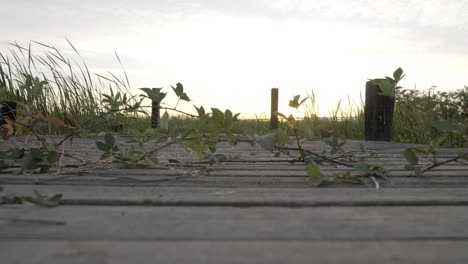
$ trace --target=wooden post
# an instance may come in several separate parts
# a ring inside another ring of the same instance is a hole
[[[151,128],[157,128],[158,126],[160,115],[160,105],[158,101],[154,100],[152,102],[152,109],[151,124]]]
[[[15,120],[16,118],[16,113],[17,103],[12,101],[2,101],[4,102],[0,102],[0,118],[3,117],[7,117],[11,119],[11,120]],[[3,119],[2,121],[1,120],[0,123],[2,123]]]
[[[274,129],[278,128],[278,114],[277,116],[278,110],[278,101],[279,89],[277,88],[272,88],[271,91],[271,107],[270,124],[270,128]]]
[[[372,141],[392,141],[392,136],[393,117],[394,109],[394,97],[381,95],[382,91],[378,85],[375,85],[373,81],[368,81],[366,84],[366,94],[364,114],[365,116],[365,140]]]

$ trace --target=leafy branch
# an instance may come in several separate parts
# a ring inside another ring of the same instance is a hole
[[[58,205],[63,196],[63,194],[57,194],[50,196],[46,196],[41,194],[36,190],[34,190],[34,196],[26,196],[8,195],[0,196],[0,205],[9,204],[23,204],[26,202],[42,206],[49,207],[54,207]]]

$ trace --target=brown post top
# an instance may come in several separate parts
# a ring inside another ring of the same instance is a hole
[[[279,89],[277,88],[272,88],[271,91],[271,105],[270,124],[270,128],[274,129],[278,128],[278,101]]]

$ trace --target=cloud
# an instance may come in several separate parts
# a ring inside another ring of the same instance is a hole
[[[408,76],[416,76],[410,72],[420,69],[422,78],[433,79],[438,70],[449,69],[448,65],[457,65],[449,72],[463,72],[463,58],[468,52],[468,16],[464,11],[468,10],[468,0],[426,1],[418,0],[255,0],[81,0],[43,0],[39,1],[2,1],[2,19],[9,22],[1,41],[24,41],[35,40],[56,45],[60,49],[71,51],[64,37],[69,38],[80,51],[87,63],[95,69],[119,69],[112,50],[117,51],[128,71],[138,75],[135,82],[166,84],[180,81],[200,90],[201,95],[217,91],[221,79],[223,88],[247,86],[252,88],[276,86],[304,89],[304,85],[312,84],[318,87],[326,87],[333,81],[346,80],[347,84],[335,85],[348,89],[348,83],[357,83],[358,90],[368,77],[382,76],[401,66],[409,71]],[[342,90],[334,94],[345,94],[349,91]]]

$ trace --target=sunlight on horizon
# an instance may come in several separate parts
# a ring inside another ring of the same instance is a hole
[[[215,14],[201,14],[147,32],[146,39],[136,50],[131,40],[118,40],[113,43],[119,43],[118,52],[125,62],[125,57],[131,56],[141,59],[149,67],[157,70],[153,72],[137,68],[125,68],[131,76],[137,76],[132,82],[138,87],[155,85],[167,87],[175,81],[183,83],[196,104],[240,111],[245,116],[264,115],[269,116],[269,100],[270,89],[274,87],[280,88],[280,110],[288,114],[295,111],[287,107],[288,102],[295,94],[300,94],[304,97],[309,93],[315,92],[318,102],[320,115],[328,115],[328,111],[337,105],[338,101],[349,96],[357,99],[360,93],[353,92],[363,87],[368,76],[355,76],[345,69],[364,66],[357,66],[353,63],[366,62],[356,60],[355,55],[350,55],[353,49],[359,49],[359,42],[349,43],[345,48],[341,44],[342,38],[351,37],[354,33],[348,28],[343,29],[338,25],[332,25],[328,28],[320,24],[295,21],[278,22],[266,18],[250,17],[240,19],[233,17],[219,16]],[[343,79],[350,83],[358,83],[360,87],[349,88],[338,79]],[[325,91],[320,87],[330,87],[334,92]],[[99,50],[105,51],[106,47],[98,43]],[[358,32],[361,38],[366,32]],[[94,49],[91,43],[86,49]],[[316,33],[303,34],[309,30]]]
[[[148,10],[134,9],[136,21],[129,20],[132,16],[120,10],[115,11],[123,14],[121,25],[102,33],[81,33],[75,34],[63,32],[58,36],[42,39],[28,39],[52,44],[69,55],[74,53],[67,43],[64,34],[78,50],[90,69],[103,75],[109,71],[118,75],[122,74],[122,69],[115,57],[114,50],[118,54],[129,77],[135,94],[141,93],[135,88],[146,87],[163,87],[166,92],[172,93],[170,85],[181,82],[195,105],[207,108],[213,107],[241,112],[243,117],[270,116],[270,88],[280,88],[280,112],[287,114],[296,112],[288,107],[288,102],[295,94],[304,97],[314,92],[318,107],[318,115],[325,116],[341,101],[344,109],[348,100],[354,102],[351,108],[360,105],[366,81],[371,78],[389,76],[400,66],[407,74],[401,85],[408,88],[428,89],[434,85],[443,90],[459,89],[468,84],[467,66],[468,54],[454,51],[442,51],[441,40],[435,38],[431,41],[418,41],[408,28],[397,24],[390,15],[381,17],[393,22],[368,23],[369,14],[351,23],[343,15],[347,14],[344,4],[330,6],[318,19],[312,16],[289,16],[283,15],[298,9],[304,14],[317,11],[315,6],[300,1],[293,5],[291,1],[274,1],[267,5],[278,12],[261,16],[253,11],[242,14],[216,9],[202,8],[186,11],[179,9],[153,14]],[[442,26],[463,25],[463,21],[451,20],[444,21]],[[367,6],[361,6],[348,16],[365,14]],[[182,110],[193,112],[192,104],[184,104]],[[398,19],[404,21],[412,18],[408,12]],[[432,21],[425,21],[422,15],[421,21],[431,26]],[[450,12],[459,11],[446,8]],[[400,4],[397,10],[404,8]],[[23,40],[22,45],[29,45]],[[168,100],[169,105],[175,101]]]
[[[136,75],[142,74],[141,80],[151,80],[150,85],[154,83],[167,87],[176,80],[183,83],[196,104],[225,108],[241,112],[244,116],[269,115],[269,99],[270,89],[274,87],[280,88],[280,111],[288,114],[295,111],[287,107],[289,99],[298,94],[304,97],[313,92],[317,100],[319,115],[326,117],[341,99],[342,107],[355,107],[361,103],[361,98],[364,94],[365,82],[370,78],[378,78],[391,75],[396,68],[402,67],[408,75],[403,82],[413,88],[416,83],[423,83],[422,90],[430,87],[434,84],[414,81],[409,70],[418,70],[414,65],[416,59],[428,64],[435,60],[429,56],[419,57],[424,54],[425,45],[400,50],[401,46],[407,44],[405,40],[387,40],[398,32],[392,29],[381,33],[377,28],[363,29],[337,23],[302,22],[294,19],[277,21],[260,17],[247,17],[239,18],[227,16],[220,16],[214,13],[204,13],[145,32],[149,41],[141,44],[136,53],[131,41],[119,47],[119,52],[146,59],[150,66],[157,69],[158,75],[149,72],[145,74],[137,69],[132,72]],[[354,101],[356,105],[347,106],[348,99]],[[398,53],[405,56],[404,61],[397,57]],[[437,61],[444,63],[443,58],[436,57]],[[137,78],[136,82],[139,86],[144,85]],[[457,58],[452,58],[453,62],[457,63]],[[428,76],[437,77],[429,72]]]

